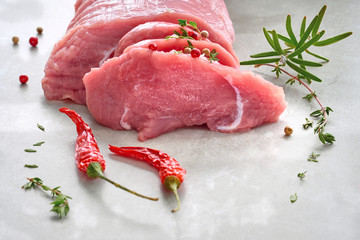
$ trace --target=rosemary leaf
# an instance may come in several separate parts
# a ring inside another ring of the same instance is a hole
[[[288,60],[286,62],[290,68],[291,68],[301,74],[313,80],[318,82],[322,82],[322,80],[314,75],[303,69],[292,63]]]
[[[304,17],[301,24],[300,33],[300,34],[301,39],[305,31],[306,25],[306,16],[304,16]]]
[[[300,40],[295,49],[297,49],[301,47],[305,42],[309,36],[318,18],[318,16],[315,16],[311,23],[310,24],[307,28]]]
[[[286,37],[287,36],[282,35],[278,33],[277,34],[278,38],[283,41],[284,41],[286,45],[292,49],[296,47],[295,46],[291,39]],[[273,31],[267,31],[272,34]]]
[[[25,152],[37,152],[37,150],[33,149],[24,149]]]
[[[315,62],[305,60],[297,58],[293,57],[295,58],[290,58],[288,59],[295,63],[302,65],[314,67],[321,67],[322,65],[322,64]]]
[[[353,32],[346,32],[348,33],[344,33],[328,39],[320,41],[314,43],[313,45],[319,47],[325,46],[335,43],[344,39],[353,34],[351,33]]]
[[[38,166],[34,164],[33,165],[27,164],[25,164],[24,167],[31,168],[38,168]]]
[[[283,54],[283,51],[280,45],[279,41],[278,36],[275,30],[273,30],[272,33],[273,40],[275,49],[275,51],[279,53],[279,54]]]
[[[34,144],[32,145],[34,146],[40,146],[46,142],[44,141],[40,141],[42,142],[38,142]]]
[[[280,54],[274,51],[269,51],[271,52],[264,52],[252,55],[249,56],[252,58],[259,58],[266,57],[275,56],[279,56]]]
[[[324,60],[324,61],[329,62],[330,60],[317,54],[313,53],[308,50],[305,50],[305,52],[317,58]]]
[[[281,59],[279,58],[268,58],[264,59],[259,59],[255,60],[245,61],[240,62],[240,65],[255,65],[259,64],[274,63],[279,61]]]
[[[298,55],[304,51],[316,42],[322,37],[325,32],[324,30],[322,31],[310,40],[302,45],[301,47],[297,48],[294,52],[289,55],[288,54],[288,58],[294,57]]]
[[[37,122],[37,126],[40,130],[45,131],[45,128],[41,125],[38,123]]]
[[[265,28],[264,26],[263,31],[264,34],[266,39],[271,47],[276,51],[277,51],[274,45],[274,43],[270,36],[268,32]]]
[[[289,36],[292,41],[296,46],[297,44],[298,43],[296,38],[293,32],[291,24],[291,17],[292,16],[288,15],[286,21],[286,29]]]
[[[326,10],[327,7],[328,6],[324,5],[319,12],[317,21],[316,22],[312,31],[312,37],[314,37],[317,33],[319,29],[320,25]]]

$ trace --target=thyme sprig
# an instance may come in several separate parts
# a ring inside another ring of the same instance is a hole
[[[194,40],[194,38],[188,35],[188,32],[183,28],[185,27],[189,27],[193,29],[195,31],[199,33],[200,33],[200,30],[199,30],[196,22],[192,21],[185,20],[181,19],[178,19],[178,22],[180,26],[180,32],[174,30],[174,34],[169,36],[166,36],[165,39],[175,38],[186,39],[190,39]]]
[[[60,186],[53,188],[53,189],[43,184],[43,182],[40,178],[37,177],[33,178],[26,178],[30,181],[28,182],[21,187],[26,190],[33,188],[34,189],[38,186],[42,188],[45,191],[50,191],[53,199],[54,198],[56,199],[50,204],[54,204],[51,210],[50,211],[55,213],[61,218],[65,216],[66,216],[70,209],[68,199],[72,199],[71,197],[64,194],[59,190]]]
[[[209,60],[211,64],[213,61],[219,61],[219,58],[218,60],[217,56],[219,53],[215,50],[217,49],[213,49],[210,53]]]
[[[273,50],[268,52],[263,52],[249,56],[257,59],[253,60],[240,62],[240,65],[255,65],[255,67],[268,66],[275,68],[272,70],[278,78],[283,72],[292,78],[285,83],[291,85],[297,82],[301,85],[305,86],[310,93],[303,98],[310,101],[315,98],[321,108],[317,112],[316,117],[320,118],[314,131],[315,134],[318,134],[320,140],[323,144],[328,143],[332,144],[335,140],[334,136],[328,133],[324,133],[324,129],[328,120],[329,108],[332,112],[331,108],[323,106],[316,94],[305,82],[305,79],[309,85],[313,81],[322,82],[322,79],[309,72],[306,67],[321,67],[323,63],[305,60],[302,55],[306,53],[323,61],[328,62],[328,58],[319,55],[308,50],[311,46],[320,47],[330,45],[346,38],[352,34],[352,32],[348,32],[320,41],[325,33],[325,30],[319,31],[320,25],[324,16],[327,7],[325,4],[307,27],[306,24],[306,15],[302,21],[300,31],[299,38],[296,37],[292,28],[291,17],[289,14],[286,19],[286,29],[288,36],[278,34],[275,30],[269,31],[264,27],[263,30],[264,35],[267,41]],[[298,75],[291,74],[284,69],[287,66],[295,71]],[[279,41],[283,41],[287,48],[282,48]]]
[[[317,153],[312,152],[309,156],[307,160],[310,162],[318,162],[317,158],[321,155],[319,154],[315,154]]]

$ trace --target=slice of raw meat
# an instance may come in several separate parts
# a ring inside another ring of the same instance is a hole
[[[167,22],[178,23],[178,19],[185,19],[197,22],[200,29],[209,31],[209,39],[214,42],[218,43],[228,50],[232,52],[232,43],[234,39],[234,30],[225,5],[223,0],[194,0],[190,1],[168,0],[159,0],[129,1],[115,0],[111,1],[105,0],[78,0],[75,6],[76,11],[75,16],[69,26],[66,34],[55,46],[50,56],[45,68],[45,76],[42,81],[42,85],[46,98],[54,100],[71,99],[78,103],[85,104],[85,90],[82,80],[85,73],[89,72],[91,68],[101,66],[109,57],[116,48],[120,39],[129,31],[140,24],[152,21],[163,21]]]
[[[83,77],[86,88],[88,110],[99,123],[114,129],[138,130],[138,140],[144,141],[180,127],[207,124],[210,130],[222,132],[238,132],[245,131],[264,123],[277,121],[286,106],[283,90],[251,72],[246,72],[219,64],[210,63],[207,59],[193,58],[187,54],[177,54],[169,52],[153,51],[145,48],[135,47],[125,51],[120,57],[115,57],[107,61],[99,68],[95,68]]]
[[[166,22],[149,22],[147,23],[141,24],[134,28],[123,36],[119,43],[119,44],[115,52],[115,56],[119,56],[125,49],[125,48],[143,40],[152,39],[163,39],[168,36],[174,35],[174,31],[181,33],[179,24],[170,23]],[[239,63],[239,61],[233,49],[227,49],[228,52],[233,56],[235,61]],[[187,31],[191,31],[192,29],[185,27],[184,29]],[[200,39],[204,41],[210,41],[207,39]],[[198,36],[200,37],[200,33]]]
[[[198,48],[201,52],[204,48],[208,48],[211,52],[214,48],[218,54],[216,57],[219,59],[220,64],[236,68],[240,67],[239,66],[239,62],[235,61],[231,54],[218,44],[207,41],[200,41],[185,39],[176,39],[156,39],[144,40],[130,46],[123,51],[126,52],[133,48],[137,48],[141,47],[147,49],[150,43],[155,43],[157,46],[157,51],[169,52],[172,51],[182,51],[185,47],[189,45],[189,41],[193,47]],[[116,49],[114,56],[117,57],[121,54]]]

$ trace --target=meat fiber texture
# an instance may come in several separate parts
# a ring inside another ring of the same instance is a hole
[[[107,61],[99,68],[95,68],[84,77],[88,108],[92,115],[99,123],[114,129],[128,130],[133,129],[138,130],[138,140],[144,141],[181,127],[206,124],[211,131],[226,132],[242,132],[264,123],[276,122],[286,106],[283,90],[251,72],[240,71],[234,68],[210,62],[204,58],[193,58],[188,54],[176,54],[171,52],[153,51],[140,46],[126,49],[120,57],[115,57]]]
[[[69,25],[65,35],[54,47],[45,68],[45,76],[42,81],[42,86],[46,97],[52,100],[71,99],[76,102],[82,104],[86,103],[85,89],[82,80],[83,76],[94,67],[99,67],[106,61],[116,48],[120,39],[128,32],[135,27],[146,22],[159,21],[177,23],[179,19],[185,19],[197,22],[199,29],[208,31],[210,40],[219,44],[232,53],[232,45],[234,38],[234,30],[227,10],[223,0],[152,0],[134,1],[114,0],[110,1],[106,0],[78,0],[75,5],[75,16]]]

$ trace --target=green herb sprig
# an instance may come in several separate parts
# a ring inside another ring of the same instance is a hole
[[[269,66],[275,68],[271,71],[275,73],[278,78],[283,72],[292,78],[285,83],[291,86],[296,82],[305,87],[310,93],[303,98],[310,101],[314,98],[320,106],[320,119],[314,133],[318,135],[320,140],[323,144],[327,143],[331,144],[335,141],[335,137],[328,133],[324,133],[324,129],[328,119],[328,107],[324,107],[315,93],[305,82],[305,79],[309,85],[313,81],[322,82],[321,78],[318,77],[308,71],[306,67],[321,67],[322,63],[305,60],[303,54],[308,54],[325,62],[329,62],[328,58],[319,55],[308,50],[311,46],[320,47],[330,45],[346,38],[353,34],[352,32],[348,32],[320,41],[325,33],[325,30],[319,31],[320,25],[324,16],[327,7],[325,4],[307,27],[306,24],[306,15],[302,20],[299,38],[296,37],[292,28],[291,17],[289,14],[286,19],[286,29],[288,36],[278,34],[275,30],[269,31],[265,28],[263,28],[263,32],[267,41],[273,50],[268,52],[263,52],[249,56],[257,59],[253,60],[240,62],[240,65],[255,65],[255,67],[264,66]],[[298,73],[296,76],[283,69],[287,66]],[[281,48],[280,41],[284,42],[287,48]]]
[[[290,202],[293,203],[297,201],[298,197],[297,193],[296,193],[290,196]]]
[[[213,49],[210,53],[209,60],[211,64],[213,61],[219,61],[219,58],[218,60],[217,56],[219,53],[215,50],[217,49]]]
[[[37,177],[33,178],[26,178],[30,181],[28,182],[21,187],[26,190],[33,188],[34,189],[38,186],[42,188],[45,191],[50,191],[53,199],[54,198],[56,199],[50,204],[54,204],[51,210],[50,211],[55,213],[61,218],[65,216],[66,216],[70,209],[68,200],[73,198],[64,194],[59,190],[60,186],[53,189],[43,184],[43,182],[40,178]]]
[[[318,162],[317,158],[321,155],[319,154],[315,154],[317,153],[312,152],[309,156],[307,160],[310,162]]]
[[[297,173],[299,174],[297,175],[301,181],[302,180],[304,179],[306,175],[304,175],[308,172],[306,171],[304,172]]]
[[[196,22],[192,21],[185,20],[181,19],[178,19],[178,22],[180,26],[180,32],[174,30],[174,35],[166,36],[165,39],[175,38],[186,39],[190,39],[194,40],[195,39],[189,36],[187,31],[183,28],[185,27],[189,27],[193,29],[195,31],[199,33],[200,33],[200,30],[199,30]]]

